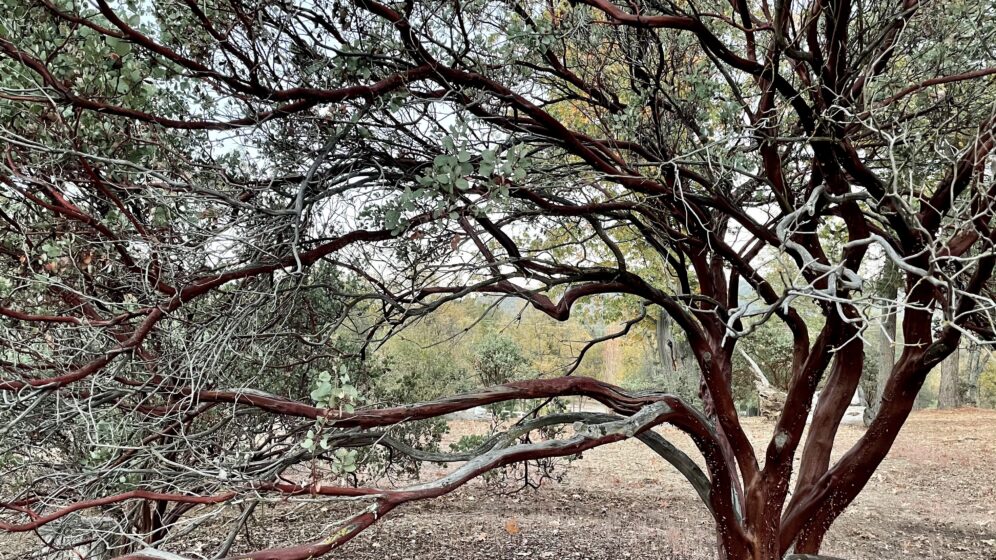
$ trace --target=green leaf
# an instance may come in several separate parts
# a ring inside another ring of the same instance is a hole
[[[396,228],[399,224],[400,216],[400,212],[395,209],[389,209],[385,214],[385,226],[390,229]]]
[[[61,247],[56,244],[52,243],[46,243],[42,245],[42,250],[49,258],[54,259],[62,256],[63,252]]]
[[[130,53],[132,48],[130,43],[126,41],[118,39],[114,37],[106,36],[106,44],[113,52],[122,57]]]
[[[169,213],[168,209],[162,206],[156,206],[153,211],[153,224],[159,227],[163,227],[169,224]]]

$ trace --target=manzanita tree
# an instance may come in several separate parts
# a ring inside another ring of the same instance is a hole
[[[503,464],[565,456],[630,437],[641,439],[688,478],[715,522],[720,558],[764,560],[818,551],[829,527],[862,490],[896,439],[925,377],[966,336],[982,344],[992,338],[993,235],[996,7],[987,2],[894,0],[700,1],[367,0],[2,0],[0,15],[0,134],[4,141],[0,199],[0,390],[2,394],[2,530],[35,533],[52,549],[70,546],[42,530],[75,516],[107,518],[101,530],[80,531],[77,541],[103,540],[114,554],[150,559],[169,551],[193,558],[185,537],[204,523],[230,523],[215,558],[246,549],[238,534],[259,503],[306,495],[316,504],[345,498],[358,510],[314,540],[244,553],[246,558],[302,559],[325,555],[407,501],[437,497]],[[509,384],[417,405],[377,388],[377,345],[412,321],[471,293],[517,298],[561,321],[585,303],[609,297],[633,310],[621,333],[653,307],[681,331],[700,373],[702,411],[665,392],[632,394],[598,381],[571,375]],[[754,450],[738,420],[731,387],[734,356],[763,322],[792,336],[786,402],[766,448]],[[440,453],[430,419],[479,405],[580,394],[604,402],[614,413],[537,413],[464,453]],[[836,428],[874,352],[865,337],[882,312],[897,316],[901,332],[876,417],[856,444],[831,465]],[[394,464],[400,459],[458,463],[446,478],[410,486],[384,485],[362,465]],[[651,429],[665,422],[691,436],[705,470]],[[900,273],[899,289],[884,298],[873,282],[887,266]],[[529,435],[557,425],[574,426],[546,439]],[[821,387],[808,437],[802,438],[813,396]]]

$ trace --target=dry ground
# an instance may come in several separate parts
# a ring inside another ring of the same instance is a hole
[[[405,505],[332,556],[344,560],[511,560],[528,559],[603,560],[710,559],[713,537],[705,509],[689,487],[674,470],[637,441],[619,443],[588,452],[573,465],[563,483],[546,485],[537,492],[495,497],[475,482],[439,500]],[[890,454],[865,491],[832,529],[823,552],[849,559],[943,559],[996,560],[996,411],[963,410],[915,412]],[[249,534],[255,547],[285,545],[319,535],[328,518],[315,515],[315,509],[281,508],[260,512],[269,530]],[[770,434],[771,425],[757,419],[748,419],[745,426],[756,446],[763,446]],[[863,432],[862,428],[844,426],[838,436],[835,454],[843,453]],[[463,420],[452,424],[454,435],[481,428],[482,424]],[[661,431],[689,452],[692,446],[673,430]],[[219,535],[201,534],[207,551]],[[438,476],[442,471],[429,470],[425,476]]]
[[[350,543],[333,557],[345,560],[491,560],[547,559],[558,560],[693,560],[714,558],[711,549],[714,539],[707,512],[682,477],[638,441],[628,441],[586,452],[583,459],[574,463],[563,483],[544,486],[539,491],[509,496],[493,496],[475,482],[439,500],[406,505]],[[996,411],[958,410],[915,412],[889,455],[864,492],[833,527],[822,552],[848,559],[939,559],[996,560]],[[746,419],[746,427],[756,447],[766,445],[772,426],[759,419]],[[310,531],[294,526],[305,519],[283,519],[285,526],[257,539],[275,544],[292,534]],[[835,459],[865,432],[861,427],[843,426],[836,441]],[[674,430],[663,429],[663,434],[694,456],[692,445]],[[459,435],[481,427],[479,422],[453,422],[452,431]]]

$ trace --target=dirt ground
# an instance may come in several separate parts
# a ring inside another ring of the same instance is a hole
[[[586,452],[582,461],[574,462],[565,480],[531,493],[501,497],[489,496],[479,484],[472,484],[438,501],[407,505],[356,539],[335,556],[343,560],[408,559],[454,560],[543,559],[613,560],[710,559],[714,536],[707,512],[684,480],[669,466],[637,441],[629,441]],[[996,559],[996,412],[977,410],[915,412],[872,482],[830,531],[823,553],[850,559]],[[759,419],[747,419],[744,424],[756,446],[765,445],[772,427]],[[834,454],[839,456],[864,433],[863,428],[844,426],[838,436]],[[671,429],[662,432],[690,453],[692,445]],[[453,426],[457,433],[468,427]]]
[[[637,441],[627,441],[586,452],[582,460],[573,463],[562,483],[548,483],[536,491],[496,497],[476,481],[438,500],[405,505],[331,556],[343,560],[659,560],[712,559],[713,534],[706,510],[686,482],[672,468]],[[996,410],[917,411],[903,430],[899,440],[867,488],[830,531],[823,553],[849,559],[943,559],[996,560]],[[255,530],[233,552],[246,547],[283,546],[316,538],[337,514],[314,504],[289,506],[258,511],[257,527],[266,526],[268,531]],[[744,424],[756,446],[764,446],[772,426],[758,419],[747,419]],[[863,428],[843,426],[838,436],[834,454],[840,455],[864,432]],[[485,428],[482,422],[453,421],[450,438]],[[225,535],[208,530],[199,536],[207,554]],[[694,457],[692,445],[674,430],[662,429],[663,434]],[[434,466],[423,473],[425,477],[438,477],[446,472]],[[14,558],[0,551],[0,558]]]

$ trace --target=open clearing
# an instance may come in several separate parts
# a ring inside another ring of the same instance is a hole
[[[437,501],[408,505],[349,544],[337,558],[352,560],[396,559],[477,560],[534,558],[608,560],[690,559],[711,558],[712,530],[707,513],[691,489],[672,468],[637,441],[628,441],[591,451],[573,465],[564,483],[544,486],[540,491],[504,497],[489,497],[477,483]],[[866,489],[832,529],[823,553],[851,559],[931,558],[996,559],[996,411],[965,409],[954,411],[922,411],[914,413],[888,457]],[[756,448],[765,444],[772,426],[758,418],[744,420]],[[842,426],[834,449],[837,457],[865,432],[861,427]],[[662,430],[691,455],[691,445],[672,430]]]
[[[564,482],[546,484],[538,491],[505,496],[490,495],[478,481],[437,500],[403,506],[332,556],[344,560],[498,560],[541,559],[596,560],[711,559],[712,529],[705,510],[689,487],[672,468],[637,441],[627,441],[587,452],[582,460],[574,462]],[[850,559],[887,559],[898,558],[996,560],[996,412],[969,409],[954,411],[922,411],[914,414],[868,488],[840,519],[828,537],[823,553]],[[258,512],[272,530],[250,532],[253,547],[286,545],[319,536],[330,517],[315,517],[315,508],[282,507]],[[765,444],[772,425],[756,418],[744,421],[756,447]],[[834,453],[839,456],[865,431],[859,427],[842,426]],[[483,429],[484,422],[453,421],[451,437]],[[670,429],[661,431],[689,453],[692,445]],[[222,535],[201,534],[205,551]],[[424,474],[437,477],[446,471],[430,466]]]

